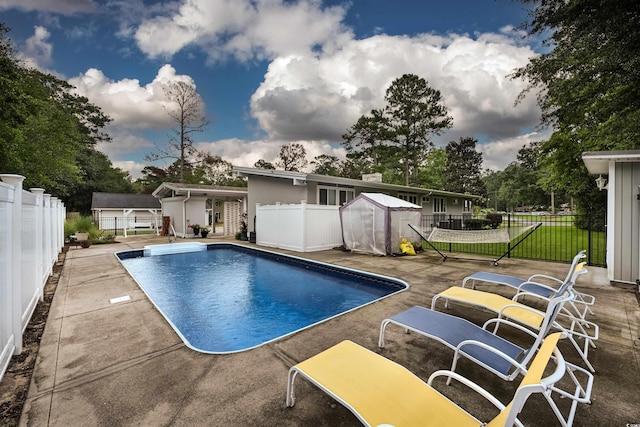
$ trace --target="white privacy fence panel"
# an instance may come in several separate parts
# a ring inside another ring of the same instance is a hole
[[[36,252],[37,210],[42,208],[36,205],[37,200],[34,194],[27,192],[23,192],[22,199],[22,209],[21,216],[22,230],[20,235],[22,256],[21,257],[21,300],[22,314],[21,318],[22,326],[22,332],[25,329],[39,299],[42,294],[43,288],[43,284],[39,278],[42,269],[37,255],[43,255]]]
[[[14,192],[13,187],[0,182],[0,374],[3,374],[13,353],[14,343],[12,321],[12,295],[10,291],[12,267],[11,266],[11,243],[10,238],[11,234],[12,214],[12,207],[14,196]]]
[[[342,236],[338,206],[314,205],[303,203],[299,204],[281,204],[261,206],[256,205],[256,244],[263,246],[273,247],[301,252],[309,252],[330,249],[342,245]]]
[[[23,176],[0,173],[0,380],[4,374],[12,355],[22,353],[22,335],[36,307],[38,301],[42,300],[44,287],[61,250],[64,245],[64,219],[66,215],[64,206],[58,199],[44,193],[43,189],[34,188],[29,191],[22,190]]]

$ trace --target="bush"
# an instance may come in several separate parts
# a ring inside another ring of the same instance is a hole
[[[488,227],[490,223],[489,222],[488,220],[484,219],[468,219],[464,221],[464,229],[469,230],[480,230]]]
[[[94,240],[98,238],[100,231],[94,223],[92,218],[88,216],[82,216],[75,218],[66,220],[64,226],[64,234],[66,239],[73,234],[81,232],[89,233],[89,239]]]
[[[86,216],[82,216],[75,219],[75,232],[79,232],[90,233],[92,229],[96,229],[96,228],[91,217]]]
[[[492,229],[496,229],[497,228],[501,225],[503,219],[501,214],[495,213],[488,213],[486,216],[486,220],[487,220],[489,225]]]

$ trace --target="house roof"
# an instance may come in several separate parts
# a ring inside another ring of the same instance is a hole
[[[330,184],[357,187],[364,187],[368,189],[378,189],[380,190],[406,192],[427,195],[458,197],[470,199],[480,199],[482,196],[471,195],[432,189],[391,184],[339,177],[309,173],[246,167],[236,167],[232,170],[240,176],[244,177],[252,175],[290,179],[293,181],[293,185],[306,185],[307,182],[315,182],[321,184]]]
[[[193,195],[199,195],[223,197],[223,196],[234,197],[246,197],[248,190],[246,187],[217,186],[211,185],[175,183],[166,182],[160,185],[152,194],[152,196],[159,199],[167,197]]]
[[[100,209],[160,209],[161,205],[158,199],[148,194],[113,193],[99,192],[93,192],[92,197],[91,210]]]
[[[586,152],[582,153],[582,159],[586,166],[589,173],[592,174],[609,175],[609,165],[612,161],[613,163],[622,162],[640,162],[640,150],[621,150],[619,151],[608,151]]]

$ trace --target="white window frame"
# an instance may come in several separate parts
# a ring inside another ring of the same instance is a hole
[[[419,205],[418,200],[418,195],[410,193],[399,193],[398,196],[399,199],[403,200],[416,205]]]
[[[447,211],[447,202],[445,197],[433,197],[433,213],[446,213]]]
[[[317,204],[322,205],[332,205],[339,206],[354,199],[355,195],[355,191],[353,188],[332,186],[325,186],[319,185],[317,189]],[[321,191],[326,189],[327,193],[327,198],[326,203],[321,203]],[[344,195],[344,201],[341,202],[341,196]],[[330,197],[330,193],[333,193],[333,197]]]

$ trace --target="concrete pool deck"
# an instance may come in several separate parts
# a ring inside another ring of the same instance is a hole
[[[537,272],[564,277],[568,264],[503,259],[496,268],[490,262],[450,260],[443,263],[438,255],[429,251],[414,257],[380,257],[333,250],[293,255],[394,277],[407,281],[412,287],[408,290],[283,339],[246,352],[223,355],[202,354],[187,348],[114,256],[113,252],[167,242],[165,238],[137,236],[118,239],[121,243],[69,249],[52,304],[20,424],[34,426],[127,426],[131,425],[176,426],[360,426],[358,420],[345,408],[302,378],[296,381],[296,407],[285,408],[287,372],[291,366],[343,340],[348,339],[401,364],[425,380],[433,371],[450,368],[453,352],[436,341],[391,327],[387,331],[385,349],[376,347],[381,320],[414,305],[430,306],[432,296],[450,286],[460,285],[463,277],[481,269],[526,277]],[[576,289],[596,296],[595,315],[588,318],[600,326],[600,335],[596,349],[590,349],[589,358],[596,370],[591,404],[578,406],[574,426],[623,426],[640,422],[640,307],[635,292],[630,288],[609,286],[604,269],[589,266],[589,274],[580,278]],[[463,359],[457,371],[479,383],[504,401],[509,399],[519,380],[508,383]],[[542,397],[536,395],[525,406],[520,418],[527,425],[553,426],[559,423]],[[457,385],[447,387],[441,384],[437,388],[482,414],[484,408]],[[453,305],[448,311],[479,322],[493,316],[489,312]],[[565,339],[560,347],[566,359],[583,367],[576,352]],[[112,299],[126,296],[131,299],[110,303]]]

